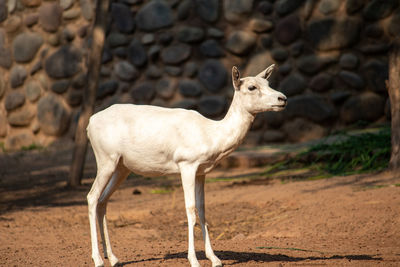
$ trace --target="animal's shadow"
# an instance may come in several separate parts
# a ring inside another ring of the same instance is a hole
[[[367,255],[344,255],[322,256],[315,256],[297,257],[289,256],[282,254],[273,254],[258,252],[246,252],[224,251],[214,251],[221,261],[235,261],[228,264],[225,263],[224,265],[234,265],[242,263],[253,261],[262,263],[275,262],[298,262],[305,261],[328,260],[332,260],[345,259],[350,261],[354,260],[361,261],[377,260],[375,261],[383,260],[383,258],[375,256]],[[179,252],[177,253],[167,254],[163,257],[155,258],[151,258],[133,261],[130,261],[121,263],[121,266],[129,265],[130,264],[149,261],[187,258],[187,252]],[[202,260],[206,259],[205,255],[206,254],[202,251],[196,253],[198,259]]]

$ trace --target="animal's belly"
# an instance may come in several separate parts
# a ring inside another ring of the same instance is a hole
[[[174,162],[165,157],[160,156],[156,158],[152,157],[145,157],[145,155],[136,155],[136,157],[128,156],[124,155],[123,158],[123,164],[129,169],[133,172],[137,174],[149,177],[177,174],[179,173],[179,169],[178,165]]]

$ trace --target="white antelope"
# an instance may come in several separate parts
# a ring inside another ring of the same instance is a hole
[[[249,129],[257,113],[268,111],[282,111],[286,105],[286,97],[281,93],[270,88],[268,81],[275,65],[272,65],[255,77],[240,78],[240,73],[235,66],[232,70],[232,77],[234,89],[234,96],[230,107],[226,115],[222,120],[216,121],[205,118],[197,112],[189,110],[164,108],[154,106],[126,104],[116,104],[92,116],[87,128],[88,134],[97,162],[97,175],[90,191],[87,195],[92,247],[92,257],[96,266],[105,266],[99,252],[96,228],[96,218],[98,219],[105,257],[109,259],[112,266],[118,265],[118,260],[111,248],[105,215],[107,203],[111,195],[126,178],[130,172],[146,176],[154,176],[180,174],[183,188],[188,225],[188,259],[192,267],[200,266],[195,254],[194,239],[194,229],[196,218],[195,210],[197,209],[205,244],[205,254],[212,262],[212,267],[223,265],[214,253],[211,245],[206,222],[204,208],[204,189],[205,175],[213,169],[219,161],[228,155],[241,143]]]

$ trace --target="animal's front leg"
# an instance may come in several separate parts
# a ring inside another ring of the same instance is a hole
[[[188,222],[188,259],[192,267],[201,267],[198,261],[195,253],[194,240],[194,228],[196,220],[195,205],[195,177],[197,168],[190,165],[184,165],[180,166],[181,172],[182,186],[183,186],[185,202],[186,211]]]
[[[196,177],[195,191],[196,193],[196,207],[198,212],[200,223],[202,229],[203,237],[205,244],[205,249],[206,257],[210,260],[212,261],[212,266],[215,267],[220,267],[223,265],[222,264],[218,257],[215,255],[211,245],[210,239],[208,231],[208,226],[206,222],[205,213],[205,206],[204,191],[205,175],[201,175]]]

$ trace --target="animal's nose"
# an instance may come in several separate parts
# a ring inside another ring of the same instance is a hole
[[[287,100],[286,96],[282,95],[283,96],[279,96],[278,99],[280,101],[286,103],[287,101]]]

